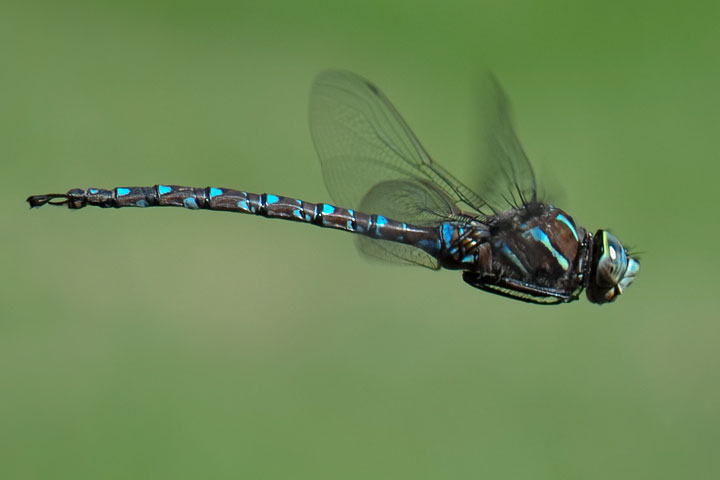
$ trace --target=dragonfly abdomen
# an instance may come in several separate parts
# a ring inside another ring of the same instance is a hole
[[[490,238],[490,233],[486,225],[479,222],[443,222],[437,229],[441,249],[439,257],[441,266],[445,268],[488,272],[492,267],[492,250],[489,242]]]
[[[359,234],[375,239],[391,241],[416,246],[433,255],[439,254],[441,245],[435,228],[418,226],[390,219],[378,214],[369,214],[324,203],[313,203],[294,198],[265,193],[259,194],[225,188],[211,187],[200,188],[174,185],[157,185],[153,186],[118,187],[111,190],[92,188],[86,190],[73,189],[64,194],[37,195],[28,198],[29,205],[36,208],[45,204],[64,205],[71,209],[78,209],[90,206],[109,208],[169,206],[186,208],[191,210],[202,209],[234,212],[288,220]]]

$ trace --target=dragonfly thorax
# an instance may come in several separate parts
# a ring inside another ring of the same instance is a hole
[[[483,264],[477,263],[465,273],[464,279],[473,286],[505,295],[542,303],[554,303],[576,299],[584,286],[584,279],[587,273],[590,253],[591,237],[583,228],[577,226],[569,215],[554,206],[538,202],[534,202],[489,218],[487,226],[487,243],[491,259]]]

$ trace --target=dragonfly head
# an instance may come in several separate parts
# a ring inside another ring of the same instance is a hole
[[[601,304],[614,301],[616,297],[623,293],[627,287],[631,284],[639,270],[640,265],[637,259],[628,256],[628,252],[621,244],[616,237],[605,230],[598,230],[593,239],[591,268],[589,280],[586,292],[588,298],[591,302]]]

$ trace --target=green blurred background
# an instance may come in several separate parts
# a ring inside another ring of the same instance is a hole
[[[720,474],[718,240],[718,135],[720,124],[719,3],[523,1],[513,2],[224,2],[9,2],[0,14],[0,162],[0,271],[0,479],[252,478],[275,479],[462,478],[533,479],[717,478]],[[26,196],[67,189],[165,183],[221,186],[328,201],[307,128],[307,93],[315,73],[329,67],[348,68],[372,79],[385,90],[435,157],[461,178],[471,168],[478,73],[484,65],[493,69],[513,99],[518,130],[543,183],[577,222],[592,230],[608,226],[624,242],[644,252],[638,281],[615,304],[599,307],[583,301],[552,308],[532,306],[482,293],[465,285],[457,273],[377,265],[360,259],[349,235],[286,222],[184,209],[27,210]]]

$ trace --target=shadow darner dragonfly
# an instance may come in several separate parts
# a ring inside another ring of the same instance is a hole
[[[461,270],[464,281],[481,290],[537,304],[556,304],[576,300],[584,288],[590,301],[599,304],[610,302],[625,291],[639,271],[639,264],[607,230],[598,230],[594,235],[581,227],[564,211],[538,200],[534,172],[512,128],[508,100],[497,82],[491,78],[483,137],[485,149],[477,184],[464,184],[432,160],[394,106],[376,86],[357,75],[342,71],[325,71],[316,78],[310,96],[310,127],[327,188],[337,206],[264,193],[258,194],[218,187],[197,188],[173,185],[133,187],[73,189],[64,194],[35,195],[26,199],[32,208],[48,204],[78,209],[89,205],[114,208],[168,206],[236,212],[313,224],[357,234],[360,252],[391,262],[418,265],[433,269]]]

